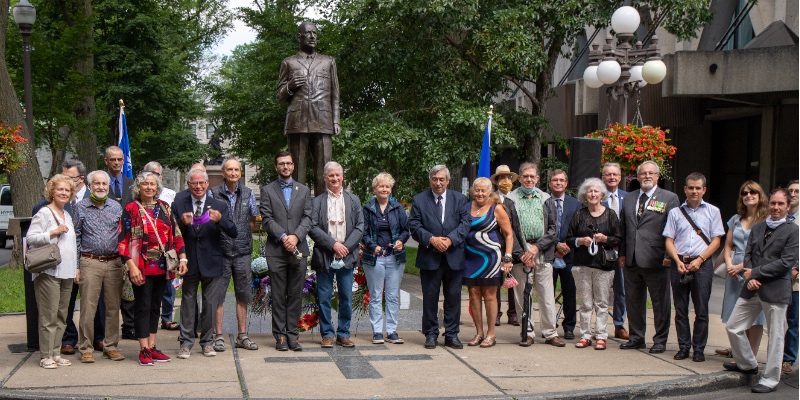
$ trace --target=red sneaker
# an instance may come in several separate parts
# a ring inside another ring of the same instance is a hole
[[[140,349],[139,360],[140,365],[145,366],[153,366],[154,362],[149,349],[147,348]]]
[[[171,361],[171,358],[159,350],[154,346],[153,348],[149,349],[149,350],[151,357],[154,362],[167,362]]]

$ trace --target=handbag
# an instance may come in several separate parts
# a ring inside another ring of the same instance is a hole
[[[158,242],[160,253],[165,257],[165,261],[166,267],[168,272],[175,272],[179,270],[179,266],[180,264],[177,252],[173,249],[166,251],[164,247],[156,230],[155,222],[152,217],[148,214],[142,205],[137,201],[137,205],[141,208],[143,214],[147,217],[150,222],[155,234],[156,238]]]
[[[24,267],[29,273],[39,273],[52,268],[60,264],[61,260],[60,250],[58,246],[60,235],[59,235],[55,244],[50,243],[44,246],[31,249],[25,252]],[[47,207],[53,216],[57,225],[59,222],[53,211],[48,207]]]
[[[503,283],[503,287],[507,289],[510,289],[518,286],[519,284],[515,277],[509,273],[508,273]]]
[[[613,268],[616,264],[618,260],[618,252],[615,248],[607,249],[600,245],[602,259],[606,267]]]
[[[724,279],[727,275],[727,266],[724,260],[723,254],[721,253],[714,262],[718,264],[714,270],[714,274]]]

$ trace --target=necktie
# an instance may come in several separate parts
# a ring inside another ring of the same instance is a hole
[[[440,221],[443,221],[443,206],[442,202],[443,198],[440,194],[437,199],[437,208],[438,214]]]
[[[195,203],[196,206],[195,211],[195,216],[199,217],[202,213],[202,203],[200,200],[196,200]]]
[[[616,193],[610,195],[611,199],[610,201],[610,205],[613,211],[619,216],[619,206]]]
[[[119,179],[115,179],[114,187],[115,195],[116,198],[121,199],[122,195],[120,179],[118,178]]]
[[[648,198],[647,194],[643,192],[640,197],[639,199],[639,203],[637,211],[637,218],[641,218],[645,209],[645,208]]]
[[[557,203],[557,229],[559,237],[560,235],[560,231],[562,223],[561,219],[563,214],[562,199],[556,199]]]

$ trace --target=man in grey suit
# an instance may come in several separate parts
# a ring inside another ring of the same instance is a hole
[[[769,218],[752,226],[748,239],[744,257],[744,278],[746,283],[741,292],[726,326],[735,363],[723,363],[724,369],[754,375],[758,375],[758,364],[749,344],[746,331],[762,310],[767,318],[769,336],[768,353],[763,375],[758,384],[750,389],[755,393],[767,393],[775,390],[780,379],[786,317],[786,309],[792,300],[791,287],[791,270],[798,260],[798,226],[786,220],[790,198],[789,194],[783,187],[772,191],[769,197]]]
[[[324,169],[324,165],[332,159],[332,136],[340,133],[339,104],[339,90],[336,66],[334,58],[316,52],[317,36],[317,29],[315,24],[309,21],[304,21],[299,25],[297,34],[300,50],[297,54],[286,58],[281,62],[277,96],[278,100],[288,104],[284,133],[288,139],[289,150],[297,164],[296,179],[305,184],[306,178],[306,154],[309,141],[313,151],[314,169],[318,173]],[[316,181],[314,187],[316,194],[322,193],[325,188],[323,182]]]
[[[335,161],[329,161],[324,168],[324,176],[326,191],[315,197],[312,203],[311,230],[308,235],[316,242],[310,266],[317,272],[317,286],[320,310],[320,328],[322,336],[321,348],[333,348],[334,334],[336,343],[344,347],[353,347],[354,343],[350,339],[351,306],[354,269],[359,258],[359,247],[364,230],[364,219],[360,200],[357,196],[343,190],[343,167]],[[338,287],[338,323],[335,331],[331,315],[334,276]]]
[[[624,231],[624,240],[620,248],[620,264],[625,266],[625,279],[626,301],[630,332],[630,340],[620,345],[620,349],[636,349],[645,348],[646,316],[646,303],[648,290],[651,298],[656,331],[650,353],[664,353],[670,327],[671,305],[669,268],[671,262],[666,252],[665,240],[662,235],[670,210],[681,204],[676,194],[657,187],[660,170],[658,165],[652,161],[644,161],[637,169],[637,178],[641,185],[640,189],[628,194],[622,208],[621,225]]]
[[[281,151],[275,157],[274,164],[279,177],[273,182],[262,187],[259,211],[262,217],[262,226],[269,236],[265,243],[265,255],[270,271],[270,285],[272,296],[272,331],[276,341],[276,350],[281,351],[302,351],[299,341],[298,323],[301,311],[303,290],[309,252],[306,237],[311,227],[311,215],[312,205],[310,191],[305,185],[296,182],[291,178],[294,167],[292,155],[287,151]]]

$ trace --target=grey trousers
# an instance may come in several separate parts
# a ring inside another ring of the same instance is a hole
[[[762,310],[766,317],[769,337],[767,353],[767,361],[759,383],[770,388],[775,388],[780,381],[783,352],[787,304],[768,303],[761,300],[756,293],[752,298],[748,299],[739,298],[736,303],[726,325],[733,357],[739,367],[746,370],[759,367],[756,358],[752,351],[746,333]]]
[[[93,340],[95,336],[94,327],[94,320],[100,297],[101,292],[104,288],[104,299],[106,306],[106,312],[103,317],[106,321],[104,337],[104,351],[117,350],[120,333],[120,306],[124,269],[121,259],[102,261],[85,257],[79,259],[81,276],[80,282],[81,302],[81,310],[79,322],[79,344],[81,353],[93,353]]]
[[[42,359],[60,356],[61,341],[66,327],[66,317],[74,279],[60,279],[47,274],[41,273],[33,280],[36,300],[38,308],[39,342],[40,351]]]
[[[203,277],[197,274],[184,277],[182,288],[182,299],[180,311],[180,331],[179,340],[181,348],[191,349],[194,343],[195,337],[194,327],[197,316],[197,296],[198,286],[202,285],[202,304],[200,333],[200,346],[212,346],[213,340],[217,307],[224,299],[227,283],[222,276],[213,278]]]

